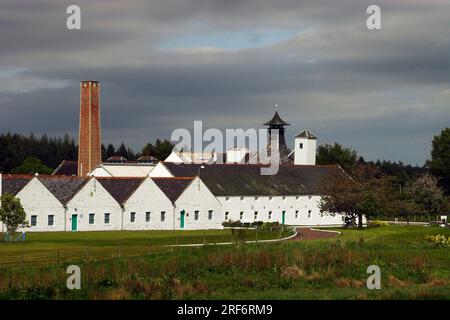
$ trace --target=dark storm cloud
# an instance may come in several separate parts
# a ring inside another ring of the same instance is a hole
[[[383,31],[369,31],[365,29],[366,1],[298,1],[264,1],[171,0],[142,2],[104,1],[77,1],[82,9],[82,31],[68,31],[65,27],[65,8],[74,1],[4,1],[0,3],[0,89],[1,131],[31,132],[58,135],[68,132],[76,137],[78,125],[79,81],[85,79],[101,80],[103,137],[105,143],[123,141],[137,148],[158,137],[169,137],[173,129],[180,127],[191,129],[194,120],[203,120],[205,127],[229,128],[234,127],[258,127],[271,116],[273,104],[278,103],[280,112],[292,125],[287,132],[290,137],[305,127],[319,135],[320,143],[337,141],[354,148],[369,159],[384,158],[421,164],[428,157],[431,137],[446,126],[449,118],[450,46],[449,32],[450,4],[445,1],[390,1],[378,2],[382,9]],[[274,30],[275,39],[269,44],[259,45],[262,35]],[[181,43],[186,45],[166,47],[166,43]],[[242,39],[249,39],[247,48],[242,48]]]

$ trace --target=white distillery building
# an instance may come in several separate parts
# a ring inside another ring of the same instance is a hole
[[[260,176],[261,165],[231,164],[181,164],[159,162],[153,170],[160,173],[160,177],[90,177],[86,178],[55,176],[1,175],[1,192],[12,194],[19,198],[26,212],[30,226],[26,231],[93,231],[116,230],[144,230],[221,229],[223,221],[253,222],[257,221],[274,222],[290,225],[322,226],[327,225],[342,225],[342,215],[322,214],[319,209],[318,186],[328,175],[345,174],[339,166],[293,165],[280,166],[278,174],[271,176]]]
[[[224,221],[256,222],[277,222],[288,225],[319,226],[343,225],[343,216],[321,213],[319,207],[319,186],[329,177],[335,175],[348,175],[338,166],[315,165],[317,137],[306,129],[294,136],[294,150],[290,151],[285,142],[284,126],[289,125],[276,113],[268,123],[269,138],[273,129],[279,130],[280,158],[281,164],[276,175],[261,175],[262,164],[247,164],[259,154],[251,154],[243,147],[234,147],[224,154],[213,153],[204,155],[174,152],[163,162],[157,162],[151,157],[144,157],[134,163],[120,157],[113,157],[93,170],[87,177],[76,177],[77,161],[63,161],[52,176],[37,176],[0,174],[0,194],[9,193],[19,198],[26,212],[30,226],[26,231],[78,231],[137,230],[221,229]],[[226,161],[219,164],[219,157]]]

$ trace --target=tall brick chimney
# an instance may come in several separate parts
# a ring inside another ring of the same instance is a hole
[[[79,134],[78,167],[78,176],[82,177],[85,176],[98,166],[102,162],[101,155],[101,139],[100,116],[99,89],[99,81],[81,81],[80,88],[80,111]]]

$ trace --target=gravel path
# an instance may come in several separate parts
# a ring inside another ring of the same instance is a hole
[[[317,230],[313,230],[310,228],[299,227],[298,229],[297,227],[297,235],[288,241],[308,240],[328,239],[331,238],[335,237],[340,234],[336,232],[323,231]]]

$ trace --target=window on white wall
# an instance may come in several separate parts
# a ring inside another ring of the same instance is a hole
[[[37,226],[37,215],[32,215],[31,218],[31,222],[30,220],[31,226]]]
[[[312,210],[308,210],[308,218],[312,218],[311,217]]]
[[[245,198],[244,197],[240,197],[240,199],[243,203],[245,200]]]
[[[302,149],[303,149],[303,143],[299,143],[299,148]]]
[[[167,212],[163,211],[161,213],[161,220],[162,222],[165,221],[165,217],[166,213]]]
[[[229,212],[225,212],[225,221],[228,221],[229,219]]]
[[[213,216],[213,210],[209,210],[208,213],[208,219],[211,220],[212,220]]]
[[[254,198],[257,202],[259,198],[260,197],[256,196]]]
[[[135,222],[136,218],[136,212],[131,212],[130,215],[130,222],[133,223]]]
[[[299,212],[297,209],[295,212],[295,217],[297,220],[299,216]]]
[[[105,224],[109,224],[110,222],[110,213],[105,213],[104,216],[104,222]]]
[[[254,214],[254,220],[256,221],[258,218],[258,211],[255,211]]]
[[[286,200],[286,196],[284,196],[283,195],[282,200]]]
[[[54,215],[48,215],[48,226],[53,226],[54,224]]]
[[[199,211],[194,211],[194,220],[199,220]]]
[[[244,212],[242,210],[240,213],[240,220],[243,220],[244,216]]]
[[[299,196],[296,196],[296,200],[299,200],[300,199]]]
[[[230,201],[230,197],[226,197],[226,201],[229,202]]]
[[[89,224],[94,224],[95,222],[95,215],[94,213],[90,213],[89,216]]]
[[[146,212],[146,222],[150,222],[150,215],[151,213],[150,212]]]
[[[269,211],[268,214],[268,219],[271,220],[272,218],[272,211]]]
[[[269,199],[269,201],[272,201],[273,199],[274,198],[270,196]]]

